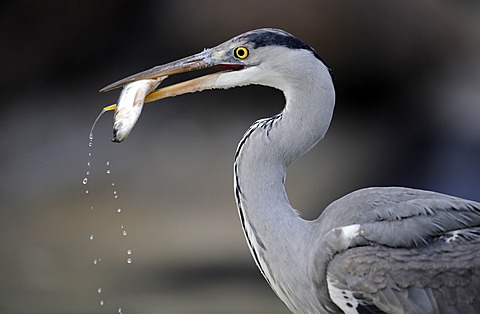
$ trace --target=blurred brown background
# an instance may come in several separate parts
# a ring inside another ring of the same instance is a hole
[[[223,91],[212,91],[165,100],[145,107],[141,118],[125,144],[111,144],[111,113],[105,115],[96,127],[93,148],[88,147],[89,128],[102,107],[116,101],[118,91],[102,94],[97,90],[116,79],[202,50],[248,30],[261,27],[280,27],[312,45],[333,70],[336,78],[337,106],[332,126],[324,141],[290,168],[287,186],[291,202],[307,218],[315,218],[329,202],[363,186],[398,185],[434,190],[480,201],[480,3],[476,1],[227,1],[12,1],[0,3],[0,97],[1,105],[0,222],[0,313],[117,313],[120,307],[122,313],[288,313],[256,269],[241,232],[232,191],[232,165],[235,148],[243,133],[254,120],[279,112],[284,104],[281,92],[256,86]],[[81,184],[87,170],[91,171],[87,185]]]

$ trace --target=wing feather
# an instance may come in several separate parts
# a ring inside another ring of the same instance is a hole
[[[320,235],[310,256],[309,270],[316,288],[319,300],[330,313],[341,312],[340,308],[355,306],[358,313],[478,313],[480,308],[480,203],[431,192],[400,188],[370,188],[354,192],[331,204],[317,221],[329,221],[329,225],[319,223]],[[342,293],[352,298],[348,303]],[[352,229],[354,233],[345,233]]]
[[[477,313],[480,308],[480,246],[480,239],[466,243],[450,243],[440,240],[428,247],[416,248],[392,248],[381,246],[369,246],[353,248],[335,256],[329,264],[326,278],[333,278],[335,283],[344,283],[339,285],[339,289],[345,289],[351,292],[361,306],[374,306],[387,313]]]

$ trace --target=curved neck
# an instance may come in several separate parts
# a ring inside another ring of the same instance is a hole
[[[273,289],[292,311],[299,311],[294,300],[289,300],[289,296],[300,293],[289,293],[289,287],[308,286],[297,282],[306,279],[299,271],[306,271],[305,258],[307,252],[301,252],[309,247],[311,223],[301,219],[289,203],[284,186],[286,170],[289,164],[313,147],[324,135],[328,128],[333,112],[334,92],[331,80],[322,79],[323,72],[312,79],[308,86],[296,86],[291,83],[291,89],[284,90],[286,101],[285,109],[279,114],[270,118],[259,120],[250,127],[239,144],[235,158],[234,170],[235,194],[240,217],[249,248],[260,270]],[[285,271],[296,268],[297,272]],[[292,278],[287,277],[293,274]]]

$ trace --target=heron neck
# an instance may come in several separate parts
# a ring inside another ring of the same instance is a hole
[[[250,250],[261,272],[275,291],[292,311],[296,307],[295,302],[287,299],[293,294],[287,292],[289,287],[308,286],[306,283],[297,283],[307,277],[299,273],[307,270],[305,257],[308,252],[302,252],[309,247],[312,224],[308,221],[302,219],[290,205],[284,186],[286,170],[289,164],[313,147],[324,135],[328,128],[333,111],[333,87],[330,86],[332,94],[328,88],[311,89],[307,94],[304,90],[296,89],[284,91],[287,102],[284,111],[273,117],[257,121],[247,132],[238,147],[234,168],[235,174],[235,191],[239,213]],[[284,271],[287,269],[296,269],[296,272]],[[292,278],[286,278],[292,274]]]

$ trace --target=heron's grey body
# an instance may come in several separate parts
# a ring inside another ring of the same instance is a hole
[[[431,192],[402,188],[368,188],[351,193],[327,207],[316,221],[304,221],[289,204],[284,187],[285,173],[289,164],[307,151],[323,137],[328,128],[333,111],[334,91],[328,68],[308,49],[292,49],[281,53],[273,53],[281,66],[270,70],[270,76],[280,81],[275,87],[282,89],[286,99],[286,107],[279,115],[257,121],[247,132],[239,145],[234,166],[236,198],[246,238],[253,256],[262,273],[277,294],[294,313],[336,313],[342,311],[352,313],[379,312],[394,313],[480,313],[480,204]],[[293,54],[304,63],[300,68],[295,62],[289,63]],[[353,235],[343,230],[346,225],[358,229]],[[459,234],[454,240],[448,236],[457,230]],[[290,48],[281,46],[272,50],[285,50]]]
[[[316,220],[308,221],[301,218],[289,203],[284,187],[286,168],[322,139],[328,129],[334,109],[335,93],[329,70],[311,47],[284,31],[272,29],[260,29],[243,34],[194,56],[132,76],[107,87],[112,88],[137,79],[155,77],[203,67],[219,65],[233,70],[204,77],[192,83],[163,88],[161,98],[199,90],[257,84],[273,87],[284,91],[286,102],[284,110],[276,116],[255,122],[240,141],[235,157],[234,170],[235,195],[243,229],[254,260],[267,281],[292,312],[301,313],[480,313],[480,203],[431,192],[397,187],[368,188],[353,192],[330,204]]]

